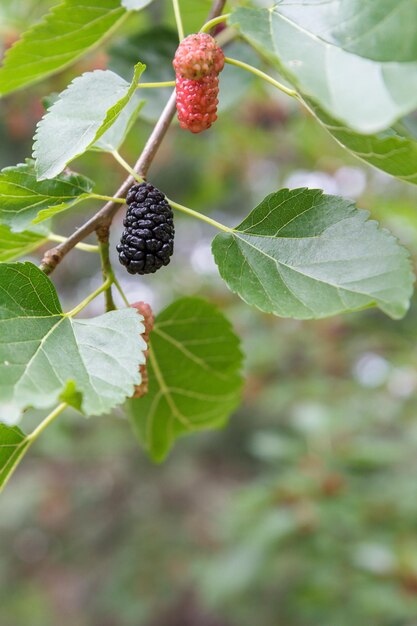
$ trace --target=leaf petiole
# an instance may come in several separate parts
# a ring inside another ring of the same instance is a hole
[[[114,274],[113,277],[113,282],[123,300],[127,307],[130,307],[130,305],[129,301],[126,296],[119,282],[115,276]]]
[[[26,452],[48,426],[68,407],[67,403],[61,403],[28,435],[26,435],[16,447],[16,449],[12,457],[7,465],[7,472],[5,477],[0,486],[0,492],[2,492],[6,485],[8,483]],[[2,468],[3,472],[6,468]]]
[[[67,313],[63,314],[67,317],[73,317],[79,313],[82,310],[92,301],[99,295],[111,287],[113,281],[113,277],[108,277],[104,283],[87,297],[73,309]]]
[[[280,90],[287,95],[291,97],[298,98],[298,95],[296,91],[287,87],[264,72],[242,61],[233,58],[225,57],[225,63],[235,66],[250,72],[269,83]]]
[[[172,1],[175,17],[179,39],[180,41],[184,39],[184,30],[182,20],[179,3],[179,0],[172,0]]]
[[[26,441],[33,443],[48,426],[68,407],[67,403],[61,403],[26,437]]]
[[[227,13],[219,16],[208,21],[202,26],[199,32],[201,33],[205,33],[210,32],[211,29],[215,26],[222,23],[226,22],[227,20],[231,15],[231,13]]]
[[[95,199],[102,200],[108,202],[113,202],[121,204],[125,204],[125,199],[104,195],[92,193],[90,196],[91,199]]]
[[[233,229],[228,227],[205,215],[175,202],[167,198],[168,203],[173,207],[180,211],[189,215],[195,218],[202,220],[218,229],[229,233],[233,232]]]
[[[84,242],[79,242],[75,247],[86,252],[97,253],[99,252],[99,248],[97,245],[82,243]],[[66,241],[66,237],[53,233],[49,233],[48,236],[48,240],[59,243],[61,243]]]
[[[139,83],[137,86],[138,89],[143,88],[158,88],[171,87],[175,87],[176,83],[175,80],[171,80],[173,81],[152,82],[144,83]]]
[[[143,178],[138,175],[134,170],[121,155],[117,150],[115,150],[111,152],[111,153],[114,159],[139,183],[144,182]],[[125,202],[124,199],[123,202]]]

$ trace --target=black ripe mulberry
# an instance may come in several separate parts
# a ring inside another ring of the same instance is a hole
[[[147,182],[133,185],[127,194],[126,201],[128,206],[124,222],[125,229],[122,234],[120,242],[117,246],[120,263],[126,267],[128,272],[132,274],[146,274],[153,273],[164,265],[168,265],[173,251],[174,237],[173,212],[163,193]]]

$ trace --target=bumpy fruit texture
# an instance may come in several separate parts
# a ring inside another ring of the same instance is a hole
[[[177,76],[188,79],[197,80],[212,74],[218,75],[224,66],[224,54],[221,48],[217,44],[214,38],[208,34],[202,33],[190,35],[183,40],[178,47],[173,61],[173,65]]]
[[[217,120],[217,111],[219,87],[218,88],[219,81],[217,75],[213,74],[198,80],[193,80],[187,79],[177,76],[176,81],[177,111],[181,128],[189,130],[194,133],[199,133],[209,128]]]
[[[141,183],[131,187],[126,198],[128,206],[124,222],[125,229],[122,234],[120,242],[117,246],[120,263],[126,267],[128,272],[132,274],[146,274],[153,273],[161,267],[169,264],[170,258],[173,253],[174,237],[173,215],[172,210],[163,193],[148,183]]]
[[[178,118],[181,127],[195,133],[199,133],[209,128],[217,119],[217,111],[219,87],[218,75],[224,66],[224,55],[222,50],[217,44],[214,38],[207,34],[200,33],[188,36],[180,44],[176,52],[173,63],[176,73],[176,90]]]
[[[145,332],[141,335],[149,348],[150,333],[153,329],[154,325],[154,316],[150,305],[142,301],[131,304],[130,306],[138,311],[144,318],[143,322],[145,327]],[[134,398],[139,398],[145,395],[148,391],[149,379],[148,380],[147,364],[149,352],[149,349],[144,352],[146,361],[145,364],[141,364],[139,369],[141,374],[141,384],[136,386],[135,387]]]

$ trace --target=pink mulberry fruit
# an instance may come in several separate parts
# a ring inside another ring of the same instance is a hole
[[[187,79],[177,76],[176,82],[177,104],[178,119],[182,128],[187,129],[194,133],[199,133],[209,128],[217,120],[217,111],[219,87],[218,86],[219,81],[217,75],[212,74],[199,80],[195,80]]]
[[[197,80],[213,74],[217,75],[221,72],[224,66],[224,54],[222,50],[211,35],[203,33],[199,33],[190,35],[183,40],[178,47],[173,61],[173,65],[177,76],[188,79]]]

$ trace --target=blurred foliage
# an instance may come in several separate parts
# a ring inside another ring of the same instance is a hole
[[[417,603],[417,393],[416,305],[402,322],[393,322],[374,311],[317,322],[274,319],[251,310],[227,292],[216,273],[210,250],[211,228],[177,215],[177,250],[172,264],[157,276],[138,280],[115,268],[130,298],[149,301],[157,311],[180,294],[207,296],[224,308],[245,343],[247,380],[244,404],[224,431],[196,435],[181,442],[163,466],[152,466],[139,450],[121,410],[105,418],[85,420],[70,411],[40,439],[2,497],[0,521],[0,625],[7,626],[244,626],[258,623],[264,626],[417,626]],[[173,198],[234,225],[268,192],[283,186],[323,187],[325,191],[351,197],[394,231],[409,248],[417,250],[416,190],[365,166],[348,155],[316,123],[284,97],[255,80],[244,84],[243,95],[221,114],[214,128],[203,136],[191,136],[172,127],[151,170],[151,180]],[[0,166],[11,165],[29,156],[35,124],[42,115],[41,97],[62,90],[78,73],[108,64],[110,51],[98,50],[64,73],[0,102]],[[65,306],[75,305],[100,274],[98,258],[76,250],[53,276]],[[148,11],[132,18],[111,44],[116,51],[125,38],[142,41],[149,27],[172,27],[172,16],[163,2],[156,1]],[[90,154],[79,159],[75,168],[96,181],[98,192],[112,193],[124,175],[108,155]],[[51,2],[1,2],[1,36],[5,45]],[[152,126],[141,118],[122,149],[123,156],[133,163]],[[54,226],[55,233],[68,234],[95,209],[93,204],[67,212]],[[112,228],[115,241],[122,230],[120,216]],[[88,311],[95,313],[102,304],[95,301]]]

